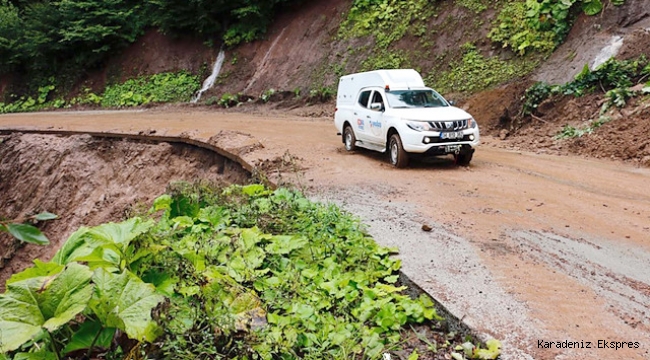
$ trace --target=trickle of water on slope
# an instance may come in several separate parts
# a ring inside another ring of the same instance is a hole
[[[594,70],[611,58],[617,55],[623,44],[624,38],[620,36],[614,35],[616,36],[612,36],[610,44],[602,49],[595,59],[591,67],[592,72]]]
[[[191,99],[191,103],[197,103],[200,99],[203,93],[211,88],[214,84],[221,70],[223,63],[225,59],[225,52],[222,48],[219,53],[215,62],[213,68],[211,75],[203,82],[202,87]]]
[[[263,70],[267,67],[267,63],[270,56],[273,50],[279,41],[282,37],[286,29],[286,26],[276,38],[270,46],[261,62],[253,76],[251,80],[243,91],[245,92],[249,90],[252,86],[259,78]]]

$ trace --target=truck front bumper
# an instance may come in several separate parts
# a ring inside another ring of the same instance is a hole
[[[452,139],[442,139],[440,132],[428,131],[419,132],[409,129],[400,134],[404,150],[410,153],[419,153],[429,155],[436,155],[455,154],[472,150],[480,144],[480,138],[478,128],[473,128],[462,130],[462,138]]]

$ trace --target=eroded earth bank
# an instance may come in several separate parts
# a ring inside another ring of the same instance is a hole
[[[51,240],[50,246],[27,245],[19,252],[20,243],[4,233],[0,233],[0,288],[4,289],[6,279],[30,265],[33,258],[49,259],[70,234],[81,226],[95,226],[106,222],[123,220],[132,210],[147,210],[153,199],[164,193],[168,184],[173,181],[193,181],[198,178],[205,182],[228,184],[246,182],[251,175],[238,164],[211,151],[184,144],[161,143],[92,137],[88,135],[62,136],[17,133],[0,139],[0,206],[3,210],[3,215],[11,219],[19,219],[43,211],[49,211],[58,215],[60,219],[42,224],[41,228]]]

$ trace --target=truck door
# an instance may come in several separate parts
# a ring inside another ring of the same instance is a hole
[[[384,134],[386,125],[384,120],[385,100],[381,92],[377,90],[374,90],[371,96],[371,100],[369,104],[366,119],[367,119],[366,124],[368,136],[368,141],[380,145],[385,145],[385,138]]]
[[[370,110],[368,108],[372,91],[373,90],[365,90],[360,92],[358,97],[357,102],[354,107],[354,122],[353,126],[355,130],[355,134],[358,140],[365,141],[369,141],[368,132],[368,123],[370,119],[369,114]]]

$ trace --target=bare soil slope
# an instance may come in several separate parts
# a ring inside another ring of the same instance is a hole
[[[4,289],[5,280],[12,274],[26,268],[34,258],[49,259],[67,237],[80,226],[92,226],[111,221],[119,221],[134,208],[147,209],[153,199],[162,194],[170,181],[194,181],[199,179],[211,182],[244,183],[250,175],[238,165],[212,152],[186,145],[113,140],[81,136],[60,137],[48,135],[28,135],[14,134],[0,143],[0,215],[9,219],[18,219],[44,210],[59,214],[60,219],[45,223],[41,228],[51,241],[50,245],[44,247],[29,245],[17,253],[21,244],[6,234],[0,233],[0,292]]]

